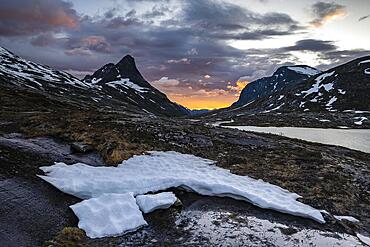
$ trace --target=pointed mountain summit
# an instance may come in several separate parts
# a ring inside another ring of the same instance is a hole
[[[181,106],[170,101],[167,96],[155,88],[148,82],[147,82],[139,71],[136,65],[135,60],[131,55],[126,55],[117,64],[109,63],[103,66],[91,75],[87,75],[83,80],[84,83],[89,84],[110,95],[114,98],[121,101],[125,101],[138,107],[150,113],[168,116],[178,116],[187,115],[187,111]]]
[[[168,116],[170,117],[187,115],[188,113],[183,107],[170,101],[165,95],[150,85],[143,77],[136,67],[134,58],[128,55],[122,58],[117,64],[109,63],[103,66],[91,75],[87,75],[82,81],[75,77],[65,72],[56,70],[46,66],[29,61],[15,55],[4,48],[0,47],[0,90],[6,91],[7,90],[14,91],[19,90],[26,92],[41,98],[36,102],[41,102],[41,99],[51,100],[55,103],[65,105],[71,105],[86,109],[94,108],[103,111],[111,110],[125,112],[140,115],[149,115]]]

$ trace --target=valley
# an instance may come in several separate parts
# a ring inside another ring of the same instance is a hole
[[[369,100],[364,93],[357,91],[353,93],[339,82],[346,80],[346,71],[333,75],[339,87],[334,82],[329,96],[324,86],[312,93],[315,98],[320,92],[323,99],[318,106],[307,102],[307,108],[300,110],[297,93],[309,90],[323,72],[316,71],[295,88],[277,87],[278,91],[243,104],[190,117],[185,108],[169,101],[165,95],[149,85],[137,70],[132,58],[126,56],[118,64],[107,65],[82,81],[26,61],[3,49],[1,54],[3,61],[0,68],[0,157],[1,200],[5,203],[0,206],[1,218],[0,244],[5,246],[34,245],[61,246],[65,244],[85,246],[171,246],[187,242],[197,245],[221,245],[224,240],[231,245],[238,243],[254,246],[271,246],[303,242],[301,246],[331,246],[335,244],[349,246],[364,246],[370,223],[368,215],[370,211],[369,181],[370,157],[369,153],[338,146],[321,144],[265,133],[248,132],[217,126],[220,121],[225,125],[282,126],[332,128],[344,127],[368,130]],[[123,235],[113,237],[89,238],[78,227],[78,220],[68,206],[82,201],[76,197],[66,194],[36,176],[45,174],[38,168],[60,162],[70,165],[80,162],[94,166],[112,168],[136,155],[140,157],[148,151],[173,151],[212,160],[217,167],[228,170],[233,174],[262,180],[302,196],[298,201],[319,210],[326,223],[321,224],[312,220],[258,207],[250,203],[226,197],[211,197],[177,188],[170,188],[181,202],[183,206],[174,206],[143,215],[149,225]],[[363,59],[350,63],[350,69],[364,71],[363,64],[356,68]],[[332,97],[332,89],[338,99],[329,111],[326,106]],[[361,85],[369,85],[368,76],[357,74]],[[73,150],[72,145],[88,145],[91,151]],[[352,98],[340,100],[340,89],[345,90]],[[333,216],[352,216],[359,221],[341,220]],[[353,97],[358,97],[363,102],[359,107]],[[326,76],[322,83],[328,84],[330,77]],[[19,64],[16,70],[10,64]],[[57,79],[50,81],[49,76]],[[280,108],[272,110],[283,103]]]

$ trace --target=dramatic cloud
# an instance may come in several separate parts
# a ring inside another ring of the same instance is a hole
[[[35,1],[23,0],[13,0],[9,1],[1,1],[0,8],[0,36],[15,36],[28,35],[51,31],[58,31],[65,29],[75,28],[77,26],[79,18],[71,3],[66,2],[59,0],[39,0]]]
[[[100,36],[89,36],[81,38],[77,41],[69,41],[69,43],[70,49],[65,52],[68,55],[92,55],[93,52],[106,53],[110,53],[112,50],[110,43],[108,43],[104,37]]]
[[[174,79],[170,79],[167,77],[163,77],[160,79],[152,82],[153,86],[157,87],[162,89],[168,87],[178,86],[181,83],[178,80]]]
[[[186,64],[190,64],[190,62],[191,60],[187,58],[182,58],[177,60],[175,59],[171,59],[167,61],[167,63],[172,64],[180,64],[178,63]]]
[[[297,41],[295,45],[283,48],[284,50],[289,51],[311,51],[318,52],[335,50],[338,47],[331,41],[327,41],[312,39],[307,39],[303,40]]]
[[[314,17],[314,19],[309,23],[313,26],[316,27],[320,27],[324,25],[327,22],[334,19],[345,16],[347,14],[346,7],[342,5],[334,3],[335,2],[318,2],[314,4],[313,3],[311,10]]]
[[[225,106],[236,100],[239,93],[246,84],[261,77],[270,75],[280,66],[302,63],[301,57],[314,57],[317,64],[313,64],[308,60],[308,65],[339,63],[366,53],[366,50],[340,50],[330,36],[322,40],[310,38],[310,32],[317,30],[305,27],[286,13],[261,11],[257,12],[248,9],[248,4],[237,4],[230,0],[190,0],[186,1],[174,0],[128,0],[103,2],[104,8],[93,9],[93,13],[77,13],[71,4],[61,0],[16,0],[0,2],[0,44],[25,57],[60,69],[69,71],[80,78],[109,62],[118,62],[126,53],[134,56],[138,67],[144,77],[156,87],[169,95],[171,99],[195,108]],[[339,4],[319,2],[312,6],[314,17],[313,25],[319,26],[336,17],[345,14],[345,7]],[[230,45],[235,41],[248,42],[265,42],[276,47],[274,42],[285,38],[298,41],[292,45],[266,49],[238,48]],[[78,7],[85,6],[91,11],[90,3],[79,2]]]

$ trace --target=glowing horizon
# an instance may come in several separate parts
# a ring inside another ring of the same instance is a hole
[[[139,70],[149,82],[167,95],[172,100],[193,109],[226,107],[236,101],[242,87],[240,79],[250,82],[265,76],[270,76],[278,67],[286,65],[304,64],[323,70],[339,65],[353,59],[370,54],[370,23],[370,0],[309,0],[305,1],[287,0],[206,0],[199,1],[157,0],[134,1],[130,0],[113,1],[89,0],[42,0],[38,1],[20,0],[0,2],[0,45],[5,47],[30,60],[69,72],[80,78],[95,71],[105,64],[118,62],[124,55],[129,54],[135,58]]]

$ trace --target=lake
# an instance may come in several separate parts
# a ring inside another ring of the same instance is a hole
[[[241,130],[246,131],[250,131],[262,133],[268,133],[272,134],[279,135],[291,138],[295,138],[318,143],[341,146],[360,151],[370,153],[370,129],[332,129],[314,128],[292,127],[268,127],[246,126],[221,126],[223,127],[232,128]]]

